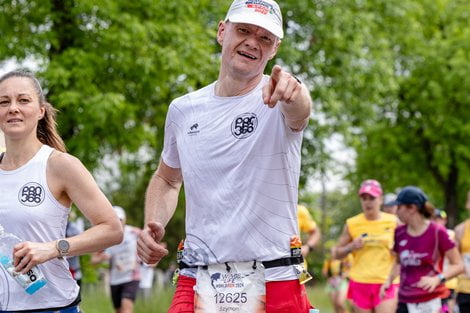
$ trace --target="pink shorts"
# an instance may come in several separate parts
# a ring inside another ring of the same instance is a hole
[[[313,308],[309,302],[304,285],[300,285],[298,280],[292,280],[288,281],[266,282],[266,313],[308,313],[309,309]],[[196,283],[196,280],[192,278],[180,275],[178,279],[176,290],[170,307],[168,313],[194,313],[194,292],[193,288]]]
[[[365,283],[361,283],[350,280],[349,283],[348,293],[347,297],[358,307],[362,309],[369,310],[374,308],[379,305],[381,301],[392,299],[396,297],[399,286],[399,284],[392,284],[388,290],[387,290],[384,298],[380,298],[380,289],[383,284]]]

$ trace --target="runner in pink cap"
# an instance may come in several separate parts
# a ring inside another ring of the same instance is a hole
[[[368,194],[376,198],[381,197],[383,193],[382,188],[380,184],[377,180],[369,179],[364,181],[361,185],[358,193],[359,195],[360,196],[364,194]]]
[[[394,231],[397,226],[397,218],[393,215],[380,211],[383,200],[383,191],[380,183],[372,178],[362,182],[358,192],[362,209],[362,213],[348,219],[336,247],[333,248],[332,254],[335,259],[342,259],[352,252],[354,261],[349,273],[349,279],[348,298],[354,307],[354,311],[364,313],[368,312],[385,313],[395,312],[397,301],[397,293],[398,285],[395,281],[383,296],[380,295],[380,288],[387,278],[387,274],[395,263],[391,253]]]

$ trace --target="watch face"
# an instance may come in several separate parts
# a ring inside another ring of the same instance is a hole
[[[69,248],[69,244],[68,241],[64,240],[59,240],[58,243],[58,248],[62,253],[66,253],[67,252]]]

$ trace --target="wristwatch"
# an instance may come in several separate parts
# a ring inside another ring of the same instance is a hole
[[[437,275],[440,280],[440,282],[441,284],[445,282],[446,281],[446,277],[441,273],[440,273]]]
[[[62,259],[63,257],[68,255],[69,250],[70,246],[69,242],[65,239],[58,239],[56,243],[56,247],[59,253],[59,258]]]

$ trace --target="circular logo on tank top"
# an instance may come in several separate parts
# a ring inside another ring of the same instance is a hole
[[[20,203],[26,206],[30,206],[30,207],[39,205],[44,201],[45,197],[45,192],[43,187],[39,184],[35,182],[29,182],[22,187],[19,192],[18,197]]]
[[[231,131],[233,136],[238,139],[243,139],[248,137],[252,135],[256,129],[258,124],[258,120],[255,113],[244,113],[237,116],[233,121],[231,125]]]

